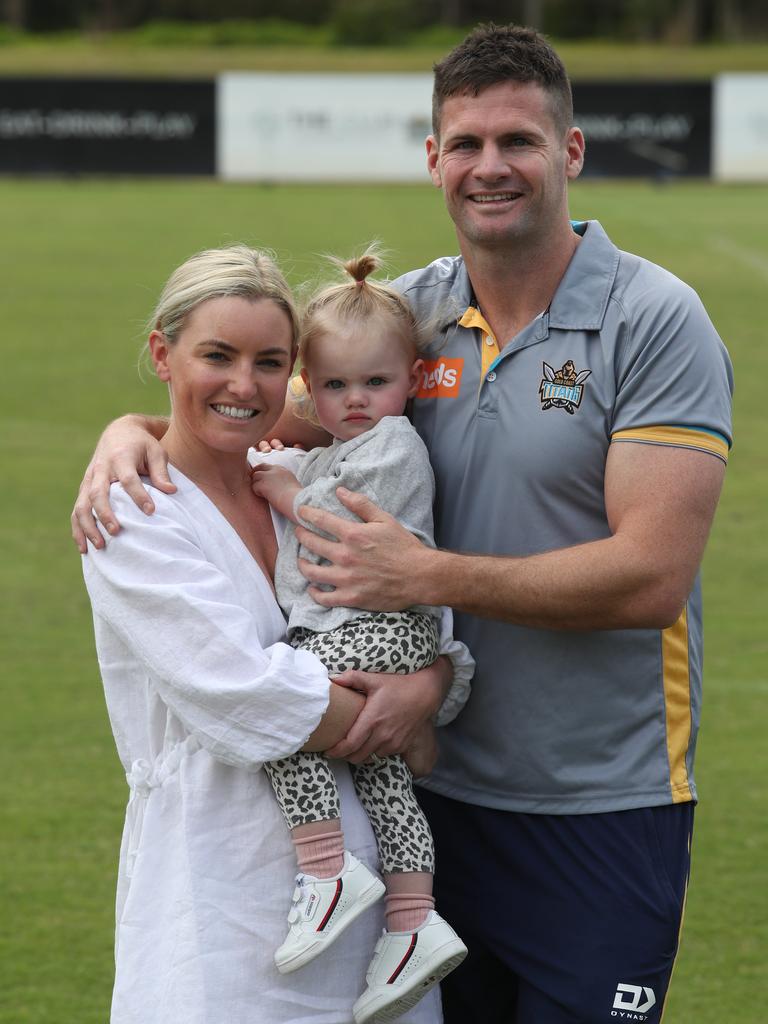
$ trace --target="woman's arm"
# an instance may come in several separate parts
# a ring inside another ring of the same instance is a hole
[[[262,646],[257,616],[265,616],[271,634],[278,620],[273,595],[267,581],[249,566],[233,563],[231,575],[226,562],[215,565],[206,557],[205,544],[214,543],[202,504],[182,509],[177,500],[154,492],[157,510],[150,518],[141,513],[120,487],[112,487],[111,499],[125,526],[118,535],[106,538],[106,550],[91,549],[82,566],[92,602],[104,684],[122,701],[127,651],[151,688],[211,754],[226,763],[248,767],[289,755],[306,743],[327,711],[329,715],[314,738],[324,747],[351,728],[364,698],[330,686],[326,670],[315,656],[282,643]],[[245,576],[254,593],[244,608],[234,573]]]
[[[332,683],[329,694],[329,704],[318,725],[302,748],[306,751],[326,751],[345,738],[353,726],[365,704],[365,697],[360,693]]]

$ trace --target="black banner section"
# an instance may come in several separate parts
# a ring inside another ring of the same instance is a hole
[[[215,82],[131,79],[25,79],[0,77],[0,173],[175,175],[214,175],[215,169]]]
[[[581,177],[628,177],[709,176],[711,171],[712,103],[712,87],[709,81],[675,82],[577,82],[573,84],[575,122],[584,132],[587,144],[585,166]]]

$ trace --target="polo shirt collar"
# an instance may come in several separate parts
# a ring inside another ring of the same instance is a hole
[[[549,311],[549,325],[554,328],[578,330],[599,330],[602,326],[619,265],[620,253],[597,221],[588,221],[585,226],[581,242],[577,247],[553,298]]]
[[[619,265],[620,252],[610,240],[599,222],[595,220],[576,227],[582,238],[552,300],[548,318],[549,326],[560,329],[597,330],[601,328]],[[469,307],[475,305],[474,295],[463,259],[458,257],[457,269],[446,306],[447,315],[444,326],[454,323],[463,316]]]
[[[446,302],[443,311],[445,315],[440,326],[445,327],[458,322],[465,314],[468,309],[476,305],[473,291],[463,259],[460,255],[457,259],[454,279]]]

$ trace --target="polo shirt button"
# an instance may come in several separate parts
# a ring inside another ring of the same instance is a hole
[[[495,381],[497,376],[495,371],[492,371],[487,374],[486,379],[487,382],[493,382]]]
[[[486,345],[491,346],[495,345],[494,339],[489,336],[486,336],[485,341]]]

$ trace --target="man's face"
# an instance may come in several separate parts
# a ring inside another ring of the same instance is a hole
[[[448,211],[455,224],[460,243],[483,248],[497,248],[545,238],[568,221],[567,181],[577,176],[583,164],[584,138],[577,127],[562,131],[555,126],[548,94],[538,84],[505,82],[491,86],[476,96],[458,95],[443,101],[439,141],[432,135],[427,141],[428,166],[434,184],[443,190]]]

